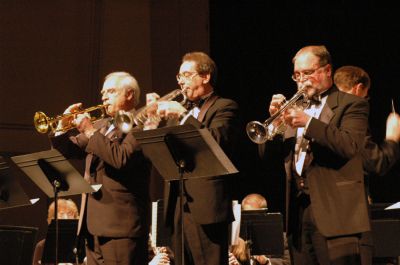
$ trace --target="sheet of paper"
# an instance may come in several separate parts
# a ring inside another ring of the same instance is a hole
[[[400,202],[398,202],[385,208],[385,210],[400,209]]]

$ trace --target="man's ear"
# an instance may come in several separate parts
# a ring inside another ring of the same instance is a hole
[[[325,67],[327,67],[327,73],[328,77],[331,77],[332,75],[332,68],[330,64],[329,64]]]
[[[126,93],[126,99],[131,100],[133,100],[135,96],[135,92],[134,94],[133,90],[127,90]]]
[[[363,84],[359,83],[354,86],[355,95],[361,97],[363,97],[363,98],[367,96],[367,92],[368,92],[366,87]]]
[[[203,76],[203,84],[208,84],[210,81],[211,75],[210,74],[206,74],[204,75]]]

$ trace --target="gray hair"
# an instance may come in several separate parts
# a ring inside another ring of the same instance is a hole
[[[105,77],[105,81],[106,80],[110,78],[115,78],[117,86],[126,90],[127,91],[132,91],[134,96],[134,106],[136,106],[139,104],[140,96],[140,88],[136,79],[130,74],[126,72],[114,72],[109,74]]]
[[[306,46],[300,49],[293,58],[292,61],[294,63],[300,53],[308,51],[315,55],[315,56],[319,58],[319,64],[320,66],[324,66],[328,64],[332,65],[332,61],[330,53],[324,45],[320,45],[318,46]]]

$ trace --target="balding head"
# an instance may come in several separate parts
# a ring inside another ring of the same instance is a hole
[[[265,198],[262,195],[254,193],[248,195],[243,199],[241,204],[242,210],[253,210],[266,209],[267,207],[267,202]]]

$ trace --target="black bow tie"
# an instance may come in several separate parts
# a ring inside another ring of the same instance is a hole
[[[315,102],[314,104],[315,104],[319,105],[324,97],[328,96],[328,94],[331,89],[327,89],[329,90],[326,90],[319,94],[314,95],[311,100]]]
[[[310,103],[310,105],[320,105],[321,103],[321,96],[319,95],[315,95],[309,99]]]
[[[196,107],[201,108],[204,103],[207,100],[205,99],[199,99],[201,100],[193,101],[188,101],[187,106],[188,109],[191,109]]]

